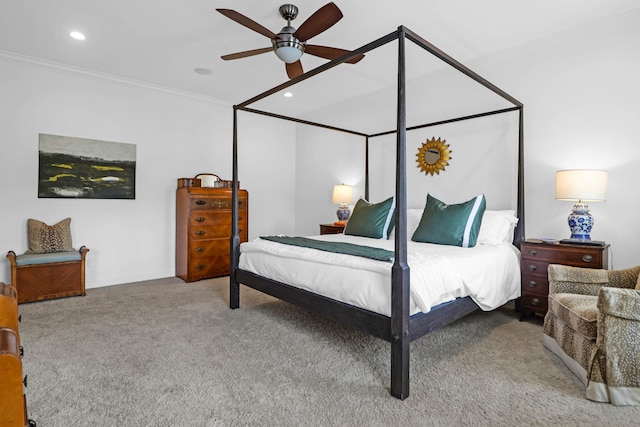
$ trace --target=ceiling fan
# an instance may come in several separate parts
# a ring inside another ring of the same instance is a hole
[[[283,19],[287,20],[287,24],[277,35],[271,31],[247,17],[233,10],[227,9],[215,9],[220,13],[242,25],[271,39],[272,47],[263,48],[239,52],[222,56],[222,60],[232,60],[256,55],[272,51],[285,63],[287,75],[292,79],[304,73],[300,58],[305,52],[311,55],[332,60],[351,51],[347,50],[324,46],[306,44],[308,40],[328,29],[340,20],[343,16],[339,8],[332,2],[320,8],[297,28],[291,27],[291,21],[297,17],[298,7],[292,4],[285,4],[279,7],[279,12]],[[354,64],[362,59],[365,55],[361,54],[344,62]]]

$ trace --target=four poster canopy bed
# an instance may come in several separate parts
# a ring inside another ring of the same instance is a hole
[[[233,146],[233,192],[230,287],[230,308],[239,308],[239,289],[241,284],[318,313],[326,317],[361,330],[391,343],[391,395],[403,400],[409,396],[409,344],[414,340],[479,308],[491,310],[519,296],[520,287],[518,246],[524,235],[523,164],[523,104],[455,60],[405,27],[401,27],[385,36],[234,107]],[[365,183],[365,199],[369,199],[368,162],[369,138],[396,134],[396,159],[395,196],[381,204],[358,203],[343,235],[328,235],[305,239],[281,237],[262,238],[240,245],[238,229],[238,110],[366,137],[367,157]],[[429,199],[425,210],[407,209],[406,160],[406,135],[409,130],[491,116],[515,111],[519,113],[518,140],[517,212],[487,211],[481,195],[468,202],[470,206],[453,206],[473,215],[466,216],[467,225],[463,227],[467,244],[459,242],[444,245],[423,236],[429,235],[427,215]],[[339,65],[358,55],[363,54],[397,40],[397,94],[396,129],[371,134],[327,125],[248,107],[254,103]],[[407,127],[406,110],[405,44],[408,40],[508,102],[513,106],[415,126]],[[375,228],[370,235],[362,221],[372,214],[384,228]],[[491,224],[502,229],[497,237],[488,235]],[[342,254],[344,248],[368,254]],[[468,244],[469,232],[472,236],[472,244]]]

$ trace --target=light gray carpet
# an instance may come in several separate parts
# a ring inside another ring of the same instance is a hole
[[[87,296],[20,305],[21,335],[25,349],[24,368],[29,377],[27,392],[30,416],[42,427],[107,426],[322,425],[458,425],[462,426],[567,425],[638,425],[640,408],[598,404],[584,399],[584,385],[541,345],[541,320],[519,322],[511,304],[490,313],[476,312],[411,344],[411,396],[402,402],[389,395],[390,344],[248,289],[241,287],[241,309],[228,309],[228,277],[187,284],[175,278],[87,290]]]

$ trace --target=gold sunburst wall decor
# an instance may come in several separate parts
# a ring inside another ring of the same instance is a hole
[[[417,159],[418,167],[426,174],[435,175],[445,170],[445,167],[449,165],[448,161],[451,159],[449,147],[445,140],[441,140],[441,138],[436,139],[435,137],[426,140],[418,150]]]

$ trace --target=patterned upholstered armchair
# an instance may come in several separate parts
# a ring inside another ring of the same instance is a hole
[[[610,402],[616,405],[640,405],[640,266],[624,270],[606,270],[550,265],[548,270],[549,280],[549,308],[545,317],[543,341],[544,346],[560,357],[564,362],[586,385],[586,398],[600,402]]]

